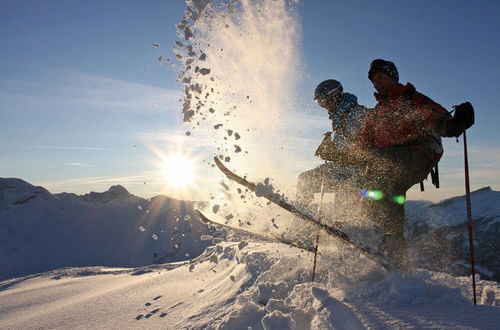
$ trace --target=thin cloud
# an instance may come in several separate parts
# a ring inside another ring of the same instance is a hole
[[[65,150],[82,150],[103,151],[108,151],[117,150],[116,148],[98,147],[89,147],[67,146],[32,146],[20,145],[22,146],[14,145],[0,145],[0,148],[12,148],[33,149],[44,149]]]
[[[148,181],[155,180],[161,180],[161,176],[157,174],[151,173],[143,173],[145,174],[135,175],[111,176],[105,176],[82,178],[70,179],[66,180],[50,181],[41,181],[36,183],[45,187],[50,190],[59,190],[62,188],[69,188],[73,189],[74,187],[83,186],[90,186],[100,184],[112,185],[115,184],[125,185],[136,184],[143,184]]]
[[[211,145],[209,141],[211,141],[210,137],[210,131],[206,129],[187,130],[178,129],[167,132],[161,132],[157,133],[153,132],[138,132],[138,137],[144,144],[149,145],[151,144],[159,146],[170,147],[182,147],[186,149],[194,150],[207,147]],[[189,136],[186,135],[186,131],[190,132]]]
[[[73,162],[71,163],[70,163],[65,164],[69,166],[80,167],[93,167],[93,165],[87,164],[77,162]]]
[[[11,109],[38,109],[44,106],[53,108],[60,106],[66,110],[86,108],[90,111],[119,111],[144,113],[178,109],[180,91],[171,89],[162,88],[120,80],[83,74],[75,72],[60,73],[49,82],[45,81],[41,82],[10,80],[0,80],[0,86],[4,86],[1,99],[0,108]]]

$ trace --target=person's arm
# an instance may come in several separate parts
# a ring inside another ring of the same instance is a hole
[[[315,153],[315,156],[319,157],[324,160],[328,160],[332,161],[336,153],[337,148],[334,145],[331,136],[332,136],[332,132],[326,132],[328,133],[324,133],[324,137],[320,145],[317,149]]]
[[[332,141],[331,136],[331,132],[327,132],[322,142],[314,154],[324,160],[331,161],[337,164],[342,166],[351,165],[365,165],[371,162],[376,161],[374,154],[369,150],[362,148],[358,145],[354,144],[351,147],[341,148],[336,147]]]
[[[463,131],[474,124],[474,110],[472,106],[469,102],[466,102],[454,107],[455,109],[454,117],[444,108],[440,105],[424,95],[419,93],[418,92],[414,99],[415,103],[420,106],[421,110],[419,112],[423,121],[435,129],[436,133],[444,137],[457,137],[461,135]]]

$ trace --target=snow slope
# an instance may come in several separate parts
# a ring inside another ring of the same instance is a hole
[[[397,273],[381,274],[371,268],[364,278],[356,278],[356,272],[342,267],[325,257],[320,258],[319,282],[310,283],[311,254],[282,244],[251,242],[225,242],[209,248],[199,257],[190,261],[131,269],[87,268],[71,268],[0,282],[0,328],[9,329],[48,328],[150,329],[154,328],[177,329],[183,328],[262,329],[397,329],[405,328],[424,329],[499,329],[500,322],[500,287],[493,282],[479,281],[478,285],[481,302],[490,305],[472,306],[470,300],[469,279],[421,270],[411,277],[404,277]],[[354,266],[366,268],[361,262]]]

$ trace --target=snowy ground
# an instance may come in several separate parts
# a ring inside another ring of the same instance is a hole
[[[312,254],[278,243],[261,242],[256,238],[242,240],[232,235],[223,235],[213,241],[222,243],[209,247],[202,253],[201,245],[193,244],[213,231],[194,218],[192,207],[179,207],[183,202],[162,198],[139,200],[122,189],[96,194],[90,203],[85,196],[55,196],[44,190],[19,181],[6,179],[2,192],[0,237],[2,242],[0,274],[14,278],[0,282],[0,329],[63,328],[157,328],[296,329],[398,329],[403,328],[500,329],[500,287],[498,283],[478,280],[478,306],[472,306],[471,278],[420,270],[410,277],[404,277],[395,272],[388,274],[366,258],[341,249],[338,241],[322,235],[317,281],[311,282]],[[143,254],[139,264],[117,263],[121,266],[137,266],[153,263],[153,252],[166,250],[178,241],[170,242],[176,232],[185,234],[178,237],[183,249],[181,255],[191,260],[161,264],[136,268],[110,268],[118,255],[127,260]],[[490,219],[489,225],[498,223],[497,192],[484,191],[472,195],[482,199],[484,211],[479,216]],[[425,212],[410,223],[416,225],[438,213],[453,213],[453,200],[422,209],[411,208],[409,214]],[[280,219],[278,230],[286,231],[286,217],[273,216]],[[86,266],[102,264],[109,267],[60,268],[69,265]],[[268,232],[254,221],[250,229],[259,232]],[[268,219],[272,216],[253,212],[254,219]],[[90,251],[100,259],[82,259]],[[8,271],[7,266],[16,264],[18,273]],[[60,264],[60,255],[67,256],[68,263]],[[21,276],[50,269],[58,269],[35,275]],[[496,227],[485,227],[492,236]],[[265,212],[273,208],[266,204]],[[362,234],[365,244],[368,236]],[[443,211],[444,206],[452,209]]]
[[[69,268],[0,282],[0,329],[87,328],[154,328],[177,329],[181,328],[274,329],[363,329],[367,328],[382,329],[500,329],[500,286],[494,282],[478,281],[479,302],[486,305],[472,306],[470,299],[470,278],[454,278],[449,275],[420,270],[412,277],[402,277],[399,273],[383,274],[359,260],[346,269],[324,256],[320,260],[319,282],[311,283],[311,254],[279,243],[225,242],[208,249],[199,257],[191,261],[143,267],[134,269],[92,268]]]

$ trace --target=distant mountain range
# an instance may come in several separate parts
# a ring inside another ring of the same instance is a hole
[[[148,200],[132,195],[122,186],[113,186],[106,192],[81,195],[70,193],[52,194],[42,187],[36,187],[20,179],[0,178],[0,280],[64,267],[87,266],[136,267],[162,262],[172,262],[190,259],[201,254],[213,241],[202,240],[202,236],[214,236],[214,230],[198,220],[193,212],[198,202],[177,200],[164,196],[157,196]],[[406,205],[407,213],[406,235],[411,254],[419,267],[459,275],[470,275],[465,197],[459,196],[436,203],[421,201],[408,201]],[[500,281],[500,193],[488,187],[472,192],[472,208],[477,269],[482,278]]]
[[[448,199],[435,204],[429,202],[415,201],[409,201],[406,206],[407,218],[406,235],[411,253],[418,263],[419,267],[461,276],[470,274],[470,260],[465,195]],[[471,197],[476,271],[484,279],[492,279],[500,282],[500,191],[493,191],[490,186],[471,192]]]
[[[203,235],[209,235],[214,231],[198,220],[193,211],[195,202],[178,200],[163,196],[158,196],[148,200],[132,195],[123,186],[113,186],[108,191],[101,193],[92,192],[81,196],[70,193],[52,194],[42,187],[37,187],[19,179],[0,179],[0,280],[64,267],[87,266],[137,267],[159,262],[170,262],[184,260],[200,255],[211,242],[199,239]]]

